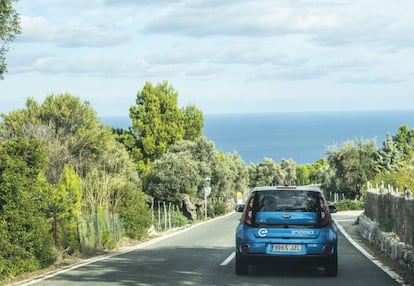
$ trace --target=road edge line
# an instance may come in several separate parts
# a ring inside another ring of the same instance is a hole
[[[385,265],[380,261],[368,252],[357,242],[349,235],[341,225],[334,220],[335,224],[345,238],[362,254],[378,267],[382,270],[394,280],[398,283],[403,286],[409,286],[409,285],[405,283],[404,279],[397,273],[387,266]]]
[[[9,284],[11,286],[27,286],[32,285],[53,277],[67,272],[73,270],[86,266],[90,264],[121,255],[126,254],[135,250],[142,249],[164,240],[186,232],[203,225],[214,221],[231,215],[235,213],[234,211],[221,216],[220,216],[193,224],[187,227],[159,236],[137,244],[131,247],[128,247],[124,249],[107,254],[94,257],[65,267],[42,274],[36,277],[16,282]]]

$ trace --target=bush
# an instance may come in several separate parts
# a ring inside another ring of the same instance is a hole
[[[188,222],[187,218],[180,212],[174,211],[172,212],[171,213],[171,221],[172,227],[178,227],[185,226]]]
[[[125,190],[125,195],[121,201],[120,210],[120,214],[123,222],[124,231],[128,238],[135,239],[140,239],[146,236],[148,230],[151,225],[152,217],[151,210],[147,203],[150,198],[141,191],[131,188]]]
[[[225,214],[227,210],[226,203],[223,201],[217,201],[214,205],[213,214],[212,212],[213,217],[220,216]]]
[[[353,200],[347,199],[348,200],[343,200],[335,202],[334,204],[336,207],[338,211],[353,210],[363,210],[364,208],[364,201],[357,200]]]

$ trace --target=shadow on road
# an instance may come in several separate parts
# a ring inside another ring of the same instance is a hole
[[[308,281],[313,278],[317,280],[324,276],[323,269],[291,262],[275,265],[263,265],[251,266],[249,276],[236,276],[234,269],[234,260],[225,266],[219,266],[234,249],[230,248],[165,248],[145,249],[135,251],[91,264],[81,268],[54,277],[41,283],[45,285],[57,285],[65,280],[70,285],[80,285],[84,283],[90,285],[98,285],[104,283],[113,283],[113,285],[237,285],[273,285],[275,278],[285,280],[291,280],[303,279]]]

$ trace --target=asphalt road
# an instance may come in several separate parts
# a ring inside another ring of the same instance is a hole
[[[285,286],[294,285],[328,285],[345,286],[370,285],[381,286],[400,285],[375,265],[351,245],[343,236],[339,233],[339,268],[338,277],[326,277],[322,269],[309,266],[303,266],[293,263],[276,266],[252,266],[248,276],[236,276],[234,269],[234,260],[232,256],[234,249],[234,231],[239,219],[239,213],[228,216],[199,225],[181,233],[142,248],[94,262],[71,270],[66,270],[57,275],[53,275],[49,278],[30,282],[23,285],[44,285],[63,286],[86,285],[90,286],[119,285],[127,286],[132,285],[249,285],[281,285]]]

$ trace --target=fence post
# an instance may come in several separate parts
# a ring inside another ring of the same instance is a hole
[[[164,228],[167,228],[167,213],[165,201],[163,202],[164,216]]]
[[[158,229],[161,229],[161,212],[160,201],[157,202],[158,206],[157,212],[158,214],[158,219],[157,217],[158,223]]]
[[[168,209],[168,226],[170,230],[171,228],[171,202],[169,202]]]

